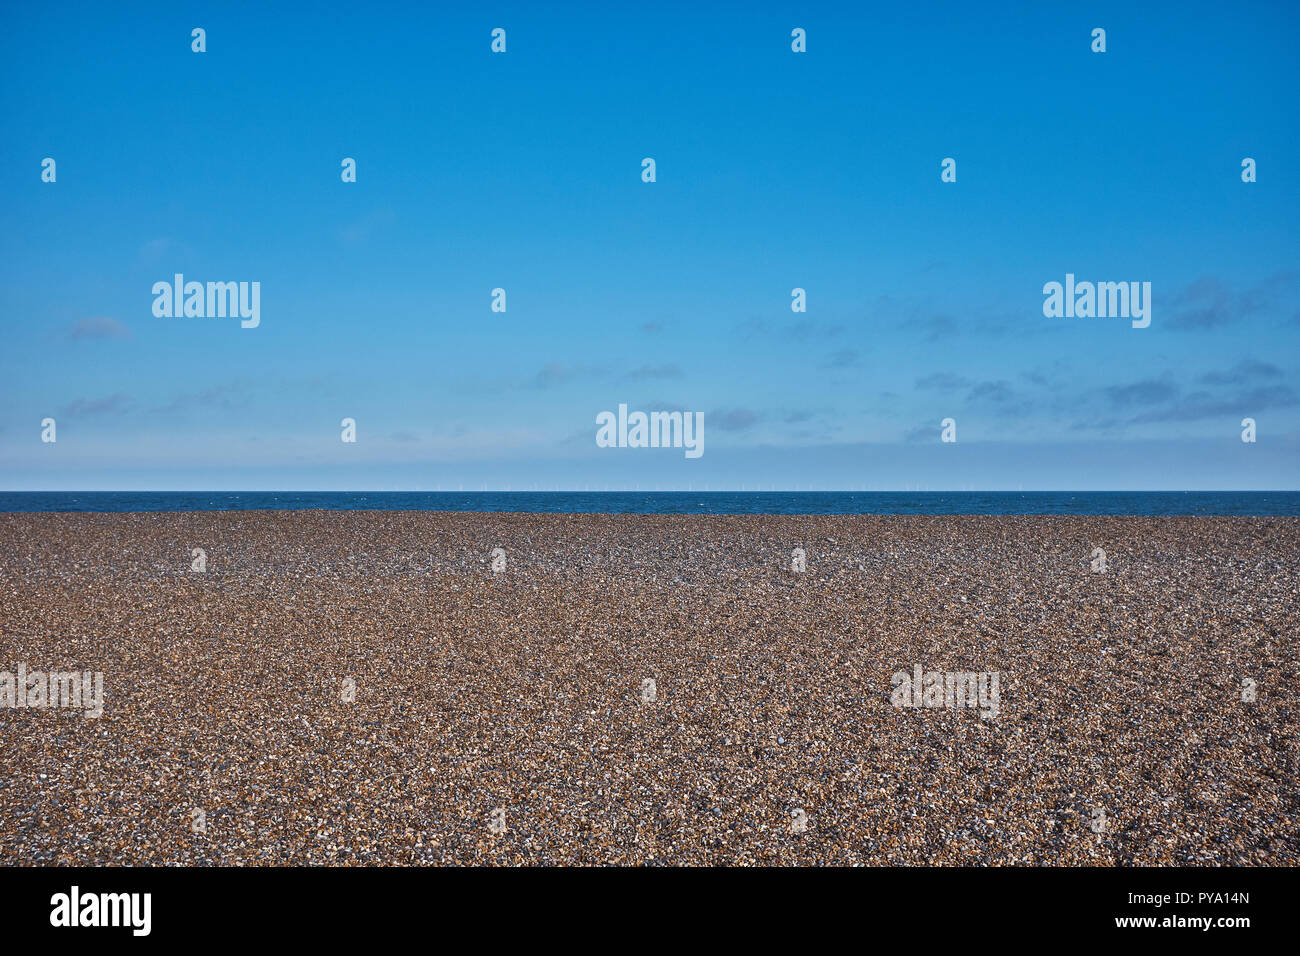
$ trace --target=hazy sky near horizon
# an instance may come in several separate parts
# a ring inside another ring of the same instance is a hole
[[[1296,4],[1024,4],[989,14],[985,5],[673,4],[604,10],[585,3],[441,10],[437,4],[363,4],[335,14],[318,5],[5,5],[0,25],[0,489],[865,488],[1300,489],[1300,63]],[[595,416],[618,408],[704,412],[704,456],[691,460],[679,449],[597,448]],[[1134,329],[1127,318],[1045,318],[1043,286],[1070,273],[1080,281],[1151,282],[1151,326]],[[155,317],[153,284],[185,280],[260,282],[260,320]],[[507,53],[490,52],[494,27],[507,30]],[[41,442],[43,418],[57,419],[57,443]],[[357,182],[340,181],[342,158],[356,159]],[[807,30],[807,53],[791,52],[793,28]],[[943,158],[956,159],[957,182],[940,182]],[[344,417],[356,419],[357,442],[339,440]],[[191,52],[192,28],[205,28],[207,52]],[[57,160],[57,182],[41,182],[43,158]],[[1106,53],[1091,52],[1093,27],[1106,29]],[[1242,158],[1256,160],[1258,182],[1242,182]],[[956,419],[957,443],[939,441],[946,417]],[[793,288],[806,289],[807,312],[791,312]],[[657,182],[642,182],[642,158],[655,158]],[[507,312],[490,311],[496,287],[506,289]],[[1256,420],[1257,442],[1240,440],[1245,417]]]

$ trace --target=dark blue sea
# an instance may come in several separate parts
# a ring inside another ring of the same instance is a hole
[[[0,492],[0,512],[84,512],[298,510],[302,509],[508,512],[682,514],[976,514],[999,515],[1044,514],[1087,515],[1300,515],[1300,492],[780,492],[202,492],[113,492]]]

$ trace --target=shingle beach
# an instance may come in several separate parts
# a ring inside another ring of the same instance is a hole
[[[103,716],[62,708],[0,708],[0,858],[6,864],[1107,864],[1294,865],[1300,861],[1300,518],[544,515],[413,512],[278,511],[108,514],[0,514],[0,671],[102,671]],[[1001,698],[996,718],[970,708],[893,706],[891,674],[924,671],[998,673]],[[191,571],[193,549],[204,549],[207,570]],[[806,571],[791,570],[796,548],[805,549]]]

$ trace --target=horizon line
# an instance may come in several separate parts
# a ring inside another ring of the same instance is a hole
[[[608,488],[588,489],[566,488],[539,489],[486,488],[474,489],[314,489],[308,488],[274,489],[0,489],[0,494],[312,494],[461,494],[468,495],[491,494],[743,494],[1055,494],[1300,494],[1300,489],[1236,489],[1226,488],[1204,489],[1146,489],[1140,488],[1094,489],[1083,488],[1063,489],[1020,488],[938,489],[933,488],[915,489],[898,488],[878,489],[828,488],[814,489],[786,488],[752,489],[741,487],[710,489],[624,489]]]

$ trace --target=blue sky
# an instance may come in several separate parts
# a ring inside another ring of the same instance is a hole
[[[0,27],[0,489],[862,488],[873,489],[1300,489],[1300,102],[1297,8],[1289,4],[1027,4],[990,16],[974,5],[653,5],[591,13],[595,5],[536,4],[444,12],[432,4],[361,4],[336,14],[315,5],[6,5]],[[678,449],[597,448],[595,416],[623,402],[633,409],[703,411],[706,454],[692,461]],[[155,318],[151,287],[178,272],[189,280],[261,282],[261,325],[244,330],[236,318]],[[1081,280],[1151,282],[1153,320],[1043,317],[1043,285],[1069,273]],[[507,30],[507,53],[489,51],[493,27]],[[340,181],[342,158],[357,159],[357,183]],[[942,158],[957,159],[957,182],[940,182]],[[191,52],[191,28],[207,30],[207,53]],[[807,30],[807,53],[790,51],[792,28]],[[807,290],[807,313],[790,311],[792,288]],[[1107,29],[1107,52],[1090,51],[1092,28]],[[1257,160],[1258,182],[1241,182],[1242,158]],[[44,417],[57,419],[57,443],[40,441]],[[340,441],[342,418],[356,419],[358,441]],[[945,417],[957,420],[957,443],[939,441]],[[41,182],[42,158],[57,160],[57,182]],[[1241,442],[1242,418],[1257,420],[1257,442]],[[657,182],[641,182],[642,158],[656,159]],[[507,312],[489,310],[495,287],[506,289]]]

